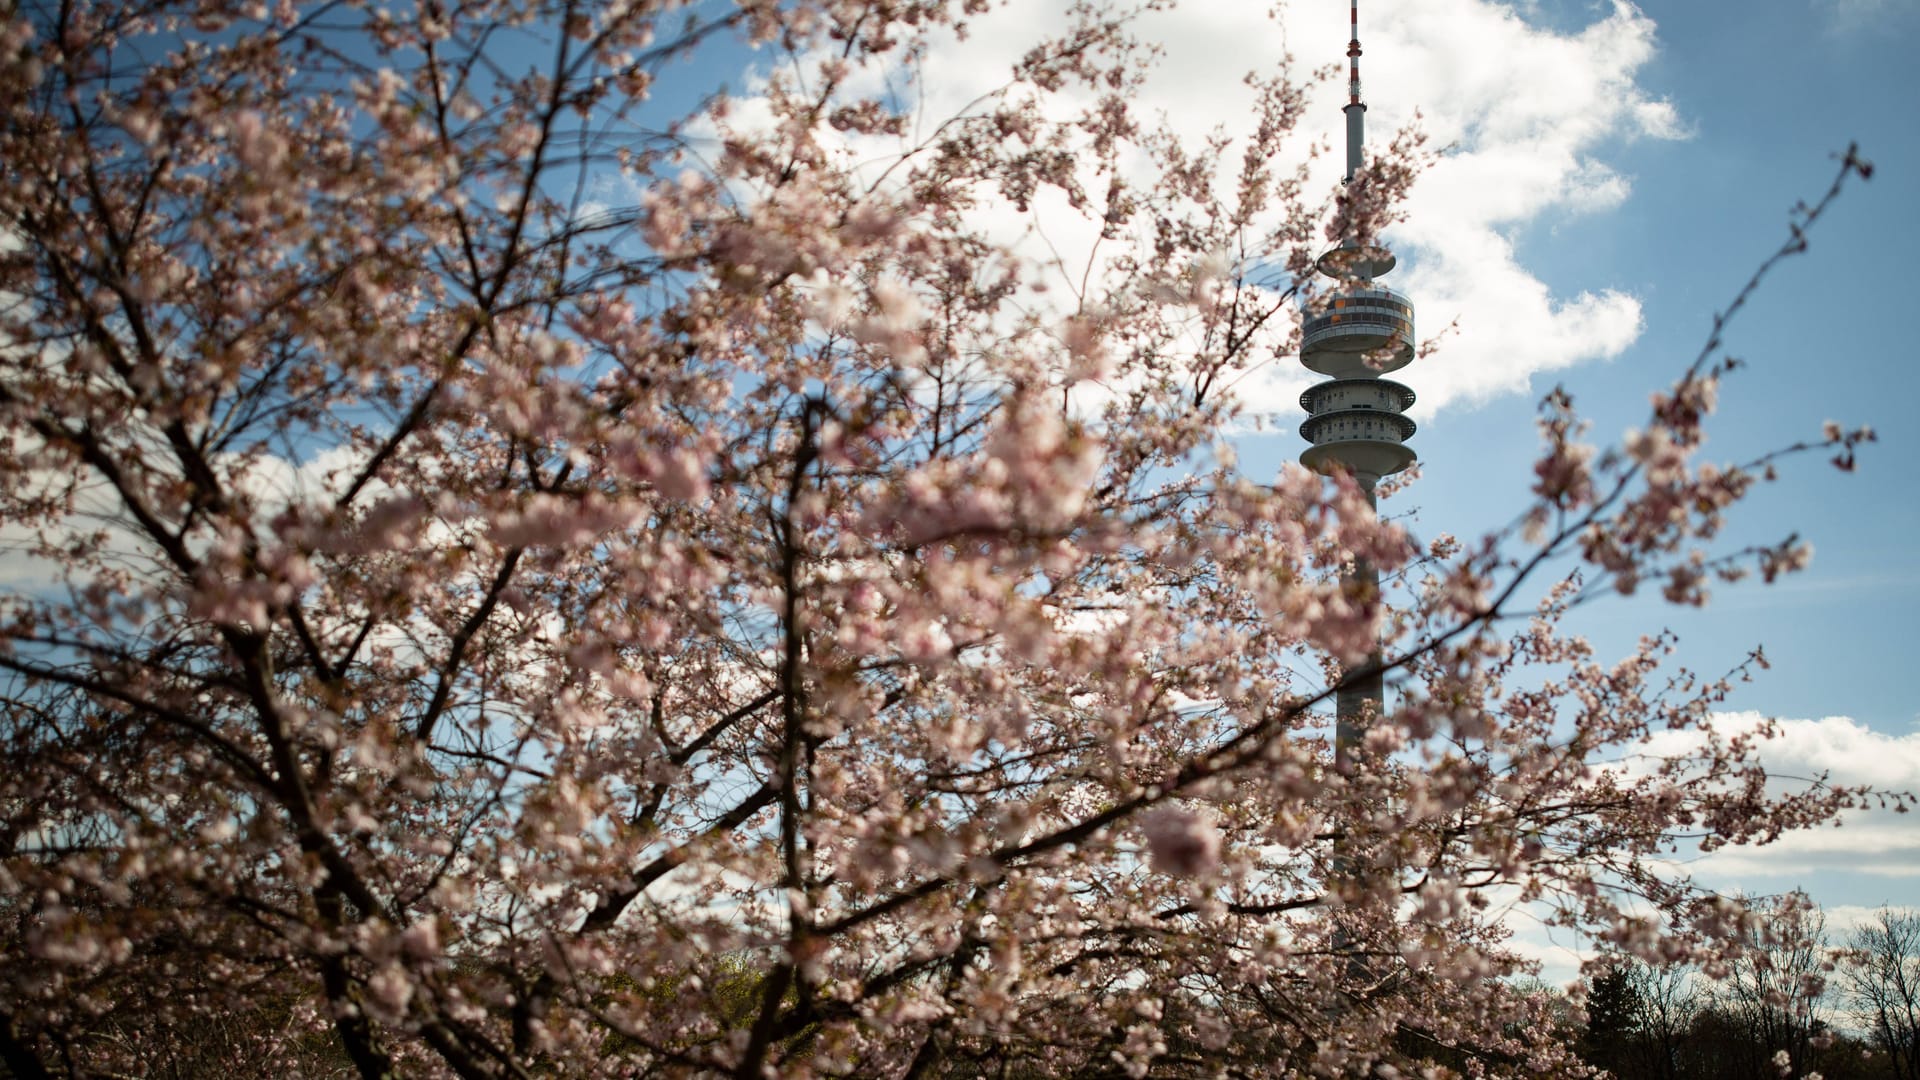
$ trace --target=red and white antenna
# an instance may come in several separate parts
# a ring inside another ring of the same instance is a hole
[[[1358,0],[1350,0],[1350,39],[1347,52],[1350,64],[1349,100],[1344,109],[1347,119],[1347,146],[1345,179],[1350,182],[1361,164],[1364,141],[1364,115],[1366,107],[1362,100],[1362,88],[1359,65],[1362,52],[1358,29]]]
[[[1349,104],[1361,104],[1361,83],[1359,71],[1359,59],[1362,53],[1358,32],[1358,0],[1351,0],[1351,16],[1350,21],[1351,33],[1347,54],[1350,60]]]

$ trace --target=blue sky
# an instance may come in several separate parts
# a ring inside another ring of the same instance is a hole
[[[1789,717],[1850,716],[1891,735],[1914,732],[1920,693],[1908,669],[1920,631],[1920,480],[1913,467],[1920,445],[1907,407],[1916,388],[1911,262],[1920,245],[1920,119],[1920,75],[1909,61],[1920,36],[1920,12],[1913,4],[1883,3],[1876,12],[1823,0],[1782,0],[1739,6],[1694,2],[1648,4],[1658,46],[1634,81],[1672,106],[1684,134],[1679,138],[1622,138],[1593,152],[1631,183],[1619,205],[1592,212],[1549,211],[1511,231],[1517,260],[1561,297],[1598,289],[1619,289],[1640,301],[1644,329],[1620,355],[1532,377],[1528,393],[1506,393],[1429,416],[1417,443],[1426,474],[1409,499],[1422,508],[1422,525],[1471,535],[1504,518],[1528,473],[1532,405],[1555,381],[1567,386],[1602,438],[1640,422],[1648,391],[1666,383],[1700,346],[1711,318],[1783,236],[1788,207],[1821,191],[1835,170],[1832,154],[1855,140],[1878,168],[1872,182],[1853,185],[1814,232],[1810,252],[1784,264],[1727,334],[1729,351],[1751,365],[1728,382],[1710,454],[1730,460],[1817,431],[1824,419],[1873,426],[1881,438],[1850,477],[1813,458],[1799,462],[1736,514],[1736,535],[1761,540],[1795,529],[1816,545],[1814,567],[1780,587],[1723,590],[1712,607],[1695,615],[1652,602],[1614,605],[1589,619],[1596,638],[1624,638],[1656,620],[1683,633],[1690,657],[1735,659],[1750,645],[1764,643],[1776,668],[1733,703]],[[1569,28],[1596,14],[1593,4],[1539,5],[1541,23]],[[1415,366],[1401,376],[1418,389],[1423,371]],[[1428,365],[1455,362],[1444,348]]]
[[[1764,539],[1795,529],[1817,546],[1813,569],[1779,587],[1725,589],[1709,609],[1695,615],[1651,602],[1614,605],[1590,618],[1595,637],[1623,637],[1655,620],[1681,631],[1693,658],[1735,658],[1749,645],[1765,643],[1776,668],[1733,703],[1789,717],[1848,715],[1890,735],[1913,732],[1920,700],[1909,666],[1920,632],[1920,483],[1913,466],[1920,443],[1907,409],[1916,388],[1912,254],[1920,249],[1920,121],[1920,76],[1907,60],[1920,39],[1920,12],[1912,5],[1884,4],[1876,19],[1822,0],[1780,0],[1739,9],[1700,3],[1648,5],[1659,47],[1635,81],[1673,106],[1685,135],[1674,139],[1625,139],[1595,152],[1632,184],[1619,205],[1598,212],[1545,214],[1512,231],[1518,261],[1561,296],[1604,287],[1625,291],[1640,301],[1644,328],[1625,352],[1531,379],[1530,392],[1499,395],[1431,415],[1418,441],[1426,475],[1412,494],[1424,526],[1472,534],[1503,517],[1527,469],[1532,403],[1554,382],[1566,385],[1603,437],[1639,422],[1648,391],[1662,385],[1697,349],[1718,310],[1782,236],[1789,206],[1818,194],[1834,172],[1833,153],[1855,140],[1878,168],[1872,182],[1853,185],[1814,232],[1810,252],[1784,264],[1727,334],[1729,351],[1751,365],[1728,382],[1711,452],[1730,460],[1817,431],[1823,419],[1870,425],[1881,435],[1856,475],[1843,475],[1815,458],[1800,461],[1735,516],[1736,536]],[[1554,19],[1592,8],[1570,3]],[[1443,348],[1428,365],[1455,362]],[[1421,369],[1402,376],[1418,388]]]
[[[1595,609],[1582,628],[1616,652],[1653,624],[1680,632],[1684,658],[1710,672],[1763,643],[1774,668],[1737,692],[1729,707],[1797,720],[1779,768],[1910,786],[1920,777],[1920,694],[1913,653],[1920,640],[1920,442],[1909,409],[1916,388],[1912,257],[1920,250],[1920,70],[1910,60],[1920,42],[1920,7],[1907,1],[1776,0],[1746,6],[1681,0],[1641,8],[1656,27],[1653,52],[1633,77],[1645,94],[1672,105],[1681,138],[1613,137],[1591,151],[1631,184],[1625,198],[1604,210],[1547,212],[1512,230],[1516,259],[1560,297],[1611,287],[1639,300],[1643,329],[1624,352],[1531,379],[1530,393],[1497,396],[1431,416],[1419,442],[1426,477],[1412,494],[1424,526],[1472,534],[1499,519],[1525,474],[1531,404],[1554,380],[1568,387],[1603,437],[1638,422],[1647,396],[1699,348],[1711,318],[1780,239],[1789,207],[1819,194],[1834,171],[1833,153],[1856,141],[1878,168],[1872,182],[1853,185],[1817,228],[1808,253],[1783,265],[1727,334],[1728,350],[1751,364],[1727,384],[1711,453],[1730,460],[1816,431],[1823,420],[1870,425],[1881,435],[1855,475],[1842,474],[1816,458],[1797,463],[1735,516],[1735,537],[1765,540],[1796,530],[1816,545],[1813,567],[1782,585],[1724,590],[1704,612],[1681,612],[1649,599]],[[1695,868],[1720,887],[1766,892],[1804,886],[1844,924],[1877,903],[1920,904],[1920,834],[1909,816],[1866,815],[1840,833],[1804,837],[1773,852],[1734,855]],[[1529,14],[1545,26],[1570,33],[1607,11],[1572,3],[1540,6]]]

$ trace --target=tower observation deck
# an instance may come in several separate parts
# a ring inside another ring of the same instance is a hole
[[[1416,400],[1411,388],[1379,376],[1407,366],[1415,357],[1414,307],[1407,297],[1375,281],[1397,265],[1394,256],[1382,246],[1364,245],[1351,236],[1317,260],[1317,269],[1337,284],[1303,315],[1302,365],[1333,380],[1311,386],[1299,399],[1308,416],[1298,431],[1312,445],[1300,455],[1302,463],[1320,473],[1346,468],[1370,494],[1378,479],[1405,470],[1416,458],[1407,443],[1417,428],[1405,412]],[[1361,102],[1357,0],[1351,0],[1352,33],[1348,49],[1350,68],[1345,182],[1351,184],[1363,158],[1365,105]]]

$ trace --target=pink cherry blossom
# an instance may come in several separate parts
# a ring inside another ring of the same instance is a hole
[[[1191,878],[1208,874],[1218,865],[1222,840],[1220,833],[1207,819],[1188,809],[1167,804],[1142,816],[1141,825],[1147,840],[1150,864],[1155,871],[1180,877]]]

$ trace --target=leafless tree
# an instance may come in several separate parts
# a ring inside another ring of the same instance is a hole
[[[1920,1080],[1920,913],[1884,907],[1877,912],[1874,921],[1857,928],[1850,934],[1840,979],[1846,1005],[1880,1048],[1889,1055],[1894,1075],[1902,1080]]]
[[[1750,899],[1750,921],[1745,929],[1746,949],[1729,967],[1711,997],[1711,1007],[1743,1049],[1739,1061],[1724,1062],[1724,1075],[1764,1077],[1775,1075],[1778,1053],[1787,1052],[1794,1071],[1805,1071],[1815,1037],[1828,1026],[1824,1012],[1827,976],[1833,966],[1826,941],[1824,913],[1803,893],[1794,892],[1770,900]]]
[[[1682,965],[1655,966],[1636,964],[1630,968],[1630,983],[1633,991],[1637,1037],[1630,1050],[1639,1075],[1667,1080],[1677,1080],[1681,1075],[1681,1052],[1701,1011],[1702,1000],[1697,969]]]

